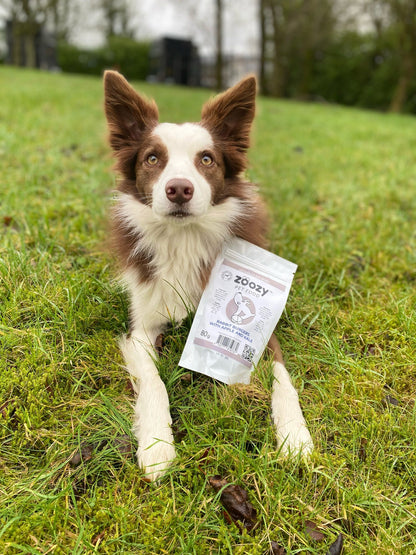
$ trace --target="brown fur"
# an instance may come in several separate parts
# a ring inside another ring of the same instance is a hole
[[[112,246],[118,257],[118,260],[122,268],[132,267],[136,270],[138,282],[143,282],[150,281],[155,273],[152,264],[153,256],[141,249],[132,256],[132,253],[140,239],[140,235],[134,229],[129,227],[114,213],[112,220]]]
[[[201,123],[210,131],[214,138],[216,146],[222,151],[225,161],[225,178],[234,177],[247,168],[246,152],[250,145],[250,129],[255,113],[256,79],[252,77],[243,81],[207,102],[203,107]]]
[[[105,98],[104,106],[109,128],[109,141],[116,157],[116,168],[126,179],[135,180],[135,167],[138,147],[138,143],[143,141],[144,135],[149,133],[158,123],[158,111],[156,103],[139,96],[121,74],[111,71],[106,71],[104,76]]]

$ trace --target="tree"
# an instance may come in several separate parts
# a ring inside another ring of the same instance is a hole
[[[67,39],[69,34],[74,15],[76,11],[75,0],[0,0],[0,5],[3,9],[9,22],[14,47],[12,63],[16,65],[24,64],[29,67],[36,67],[36,39],[42,29],[46,27],[55,33],[56,37]]]
[[[131,2],[128,0],[98,0],[97,8],[101,11],[102,15],[105,36],[107,40],[113,36],[121,36],[130,38],[134,38],[134,31],[131,26],[131,21],[133,17],[133,8]]]
[[[36,55],[35,44],[36,36],[39,32],[41,25],[44,24],[46,17],[46,12],[49,8],[52,0],[16,0],[14,1],[3,1],[2,4],[5,9],[10,22],[10,27],[14,46],[12,64],[20,65],[24,58],[25,65],[29,67],[36,67]]]
[[[219,91],[223,89],[223,0],[216,0],[216,29],[215,27],[216,36],[216,87]]]
[[[266,5],[267,0],[259,0],[259,8],[260,36],[260,72],[259,79],[260,89],[264,94],[268,94],[267,73],[267,30]]]
[[[78,12],[77,7],[77,0],[55,0],[50,2],[49,9],[46,10],[46,25],[54,34],[58,40],[69,41],[71,31],[75,26],[78,18],[77,15]]]
[[[384,0],[388,5],[396,32],[397,49],[400,55],[400,64],[398,81],[394,91],[390,106],[390,111],[395,112],[400,112],[403,108],[408,96],[409,88],[412,80],[416,74],[416,0]]]
[[[388,42],[391,46],[392,54],[398,58],[397,69],[397,80],[392,93],[389,111],[398,112],[402,111],[409,96],[410,88],[416,76],[416,0],[361,0],[362,9],[369,15],[378,43]]]
[[[276,96],[288,96],[307,97],[309,93],[310,83],[314,67],[314,62],[317,52],[324,47],[330,39],[335,25],[334,9],[331,0],[260,0],[259,7],[261,42],[261,48],[260,79],[264,93]]]
[[[263,93],[275,96],[284,96],[286,87],[287,73],[286,60],[287,62],[287,45],[289,36],[291,32],[293,11],[298,5],[290,0],[260,0],[261,62],[260,74]]]

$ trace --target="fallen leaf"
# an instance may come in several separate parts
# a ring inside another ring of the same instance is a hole
[[[271,541],[270,548],[269,552],[266,554],[264,555],[286,555],[286,550],[276,542],[275,541]]]
[[[355,254],[349,258],[349,265],[348,269],[351,274],[353,278],[357,279],[360,275],[365,269],[367,265],[365,258],[364,258],[358,254]]]
[[[123,435],[117,436],[114,440],[113,444],[115,448],[120,454],[125,455],[126,458],[132,455],[134,451],[134,447],[132,442],[130,436],[126,435]]]
[[[107,439],[97,443],[86,444],[82,444],[79,450],[74,453],[69,462],[70,466],[77,467],[82,462],[88,462],[92,457],[95,451],[99,451],[103,449],[107,443]]]
[[[257,514],[255,509],[248,499],[248,494],[241,486],[235,485],[227,485],[227,481],[219,476],[214,476],[209,478],[209,483],[217,493],[221,491],[220,500],[225,510],[234,523],[238,526],[237,522],[241,522],[245,527],[249,531],[253,529],[256,523]]]
[[[77,467],[82,462],[86,462],[90,460],[91,460],[93,453],[94,448],[92,444],[88,444],[88,445],[81,446],[81,447],[72,457],[69,462],[69,464],[73,467]]]
[[[201,473],[205,475],[206,474],[203,468],[207,463],[207,461],[212,451],[212,447],[208,447],[202,454],[198,459],[198,467]]]
[[[0,415],[5,418],[6,417],[9,412],[10,414],[13,410],[14,412],[14,406],[15,400],[16,399],[12,398],[5,401],[5,402],[0,405]]]
[[[128,377],[126,381],[125,389],[128,394],[132,394],[133,395],[135,394],[135,390],[132,382]]]
[[[379,348],[376,344],[370,343],[372,344],[367,344],[362,347],[361,351],[363,355],[367,357],[374,356],[376,355]]]
[[[164,334],[160,334],[156,337],[155,344],[155,349],[158,356],[161,357],[163,353],[164,345]]]
[[[221,478],[218,474],[209,478],[209,482],[210,484],[216,492],[220,491],[222,487],[226,486],[227,484],[226,480]]]
[[[9,228],[15,230],[15,231],[19,231],[20,226],[12,216],[3,216],[3,225],[5,228]]]
[[[310,537],[312,539],[315,541],[323,541],[325,538],[324,534],[320,531],[316,523],[312,521],[306,519],[305,524],[305,528],[307,533]]]
[[[105,536],[106,532],[105,530],[101,532],[96,534],[92,539],[91,542],[94,546],[96,546],[100,543]]]
[[[394,397],[388,394],[384,397],[383,402],[385,406],[391,405],[395,406],[399,406],[400,404],[400,402]]]
[[[54,393],[54,390],[51,384],[47,384],[45,385],[45,389],[48,393],[50,397],[51,396],[52,397]]]
[[[361,438],[360,441],[360,446],[358,452],[358,458],[362,461],[364,462],[366,460],[367,456],[366,448],[368,441],[366,438]]]
[[[341,555],[343,548],[344,538],[343,540],[343,535],[340,533],[335,541],[329,548],[327,555]]]

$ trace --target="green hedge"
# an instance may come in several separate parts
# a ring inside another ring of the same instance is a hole
[[[91,50],[79,48],[73,45],[66,43],[60,43],[58,47],[58,63],[63,72],[101,75],[105,69],[113,68],[118,70],[129,79],[145,80],[148,75],[149,69],[149,43],[137,42],[131,39],[123,37],[111,37],[105,46]]]

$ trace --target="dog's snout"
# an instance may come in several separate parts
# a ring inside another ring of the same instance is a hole
[[[186,179],[175,178],[168,181],[165,188],[167,198],[172,202],[180,205],[184,204],[188,202],[192,199],[194,191],[194,187],[190,181]]]

